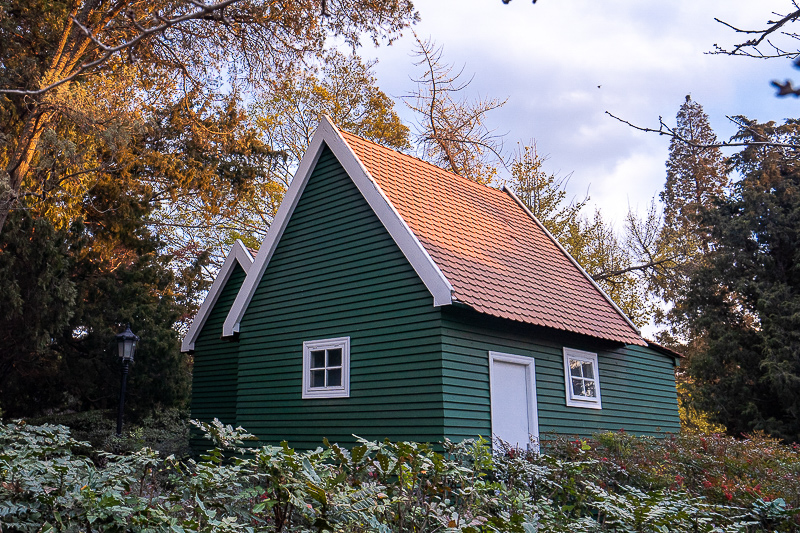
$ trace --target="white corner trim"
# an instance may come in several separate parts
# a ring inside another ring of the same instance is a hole
[[[229,279],[237,262],[247,275],[254,261],[253,257],[238,238],[234,243],[203,302],[181,344],[181,351],[186,352],[194,350],[195,342],[207,319]]]
[[[574,258],[549,231],[520,199],[504,184],[502,189],[514,199],[517,203],[544,232],[557,246],[565,255],[579,270],[586,278],[614,308],[617,312],[634,330],[641,338],[641,331],[617,305]]]
[[[576,407],[594,409],[598,410],[602,409],[600,378],[598,356],[596,353],[565,347],[563,349],[565,380],[566,405],[570,407]],[[571,375],[569,363],[570,359],[578,360],[592,363],[594,374],[596,398],[591,398],[586,397],[582,398],[573,396],[573,392],[571,380]]]
[[[380,189],[331,121],[327,116],[323,116],[310,144],[286,193],[273,222],[257,254],[254,266],[249,273],[224,323],[223,336],[230,336],[239,331],[241,321],[294,210],[325,146],[329,147],[423,282],[433,297],[435,306],[452,304],[453,288],[414,234]]]

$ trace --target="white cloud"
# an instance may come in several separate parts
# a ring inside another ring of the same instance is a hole
[[[787,60],[762,61],[705,54],[717,43],[728,46],[741,37],[713,20],[716,16],[741,27],[758,28],[776,11],[789,9],[787,0],[673,0],[666,2],[631,0],[542,0],[533,6],[529,0],[514,0],[507,6],[499,0],[416,0],[423,21],[415,29],[422,38],[431,37],[444,47],[444,59],[476,75],[470,88],[475,94],[510,98],[506,106],[489,117],[498,132],[507,132],[507,147],[535,138],[541,153],[550,154],[549,169],[564,174],[573,172],[569,191],[581,197],[590,183],[592,202],[611,218],[621,220],[620,209],[626,210],[628,202],[644,207],[663,185],[668,139],[635,131],[605,115],[606,110],[642,126],[656,126],[660,115],[670,124],[687,93],[704,106],[720,138],[729,138],[736,130],[724,115],[743,114],[764,121],[798,115],[798,101],[775,98],[768,81],[798,74]],[[413,37],[409,33],[392,46],[377,50],[379,84],[396,98],[411,91]],[[411,119],[407,111],[401,110],[404,118]]]

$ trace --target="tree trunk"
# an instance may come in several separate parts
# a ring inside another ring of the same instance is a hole
[[[8,183],[0,183],[0,233],[2,233],[4,225],[9,213],[14,207],[18,200],[22,183],[29,169],[41,136],[46,126],[55,114],[51,111],[39,112],[34,111],[27,119],[18,139],[17,145],[10,158],[9,165],[6,170],[7,174],[6,179]]]

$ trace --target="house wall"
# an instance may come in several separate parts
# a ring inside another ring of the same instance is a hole
[[[488,351],[495,351],[533,357],[535,362],[537,401],[540,433],[555,432],[573,435],[588,436],[599,431],[624,429],[634,434],[653,435],[680,431],[673,359],[645,347],[625,346],[479,315],[468,309],[447,308],[443,310],[443,386],[446,436],[452,440],[491,435]],[[566,406],[563,355],[563,346],[597,353],[602,404],[601,410]]]
[[[238,376],[238,345],[227,339],[221,339],[223,323],[246,276],[241,266],[236,264],[195,342],[191,407],[191,417],[208,423],[216,417],[226,424],[236,425],[237,382]],[[206,442],[201,443],[197,438],[199,433],[192,431],[192,445],[205,446]]]
[[[353,442],[352,434],[371,439],[438,441],[443,438],[442,369],[440,358],[440,311],[432,306],[432,297],[331,152],[325,148],[240,324],[237,423],[269,444],[285,440],[295,448],[316,448],[324,438],[345,444]],[[304,341],[350,336],[351,340],[350,398],[302,399],[302,347]]]

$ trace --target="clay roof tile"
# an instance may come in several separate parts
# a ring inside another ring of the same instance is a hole
[[[630,344],[647,345],[636,329],[533,218],[509,193],[480,184],[448,172],[436,166],[342,131],[342,136],[453,287],[456,300],[486,314],[518,321]]]

